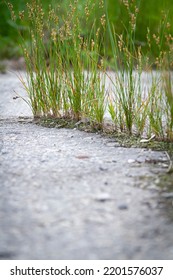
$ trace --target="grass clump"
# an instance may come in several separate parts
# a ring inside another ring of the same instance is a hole
[[[125,29],[124,33],[119,35],[115,32],[114,26],[110,26],[108,21],[108,25],[113,53],[115,70],[116,70],[114,79],[112,79],[114,87],[114,101],[116,105],[114,105],[110,101],[109,108],[110,113],[112,116],[116,116],[115,121],[116,121],[122,132],[126,127],[130,135],[131,133],[132,135],[133,121],[135,117],[134,114],[136,108],[141,100],[141,78],[142,70],[141,52],[140,47],[136,50],[135,41],[136,17],[138,13],[138,8],[131,4],[127,1],[123,1],[129,12],[129,20],[130,24],[129,29]],[[117,110],[114,114],[114,107]],[[133,72],[136,67],[136,73]]]
[[[140,1],[135,1],[121,0],[127,11],[128,19],[129,23],[127,27],[125,26],[122,34],[117,34],[114,27],[110,23],[107,14],[108,27],[114,60],[114,68],[115,70],[114,77],[111,77],[114,90],[109,102],[109,112],[115,124],[122,132],[125,131],[130,134],[134,133],[141,136],[145,135],[149,137],[154,133],[158,139],[166,139],[173,140],[172,129],[172,124],[173,110],[172,104],[173,100],[172,83],[172,63],[171,59],[172,55],[173,38],[169,30],[168,16],[164,13],[157,32],[152,33],[148,27],[146,35],[146,43],[145,47],[136,44],[136,34],[138,18],[140,11]],[[150,58],[151,50],[153,46],[152,40],[154,40],[158,55],[154,60]]]
[[[27,73],[27,82],[22,81],[29,96],[33,113],[35,117],[54,117],[74,119],[78,121],[85,117],[90,118],[93,124],[97,123],[102,127],[105,108],[104,84],[102,83],[101,72],[105,70],[100,55],[104,37],[104,31],[105,25],[104,14],[101,16],[100,27],[93,23],[90,33],[86,36],[82,36],[82,26],[84,19],[87,22],[90,16],[90,9],[95,9],[95,4],[90,1],[85,6],[85,17],[81,23],[79,13],[78,1],[74,1],[69,6],[67,17],[59,19],[56,9],[49,6],[49,12],[45,13],[40,1],[33,0],[26,5],[26,10],[19,13],[20,20],[24,19],[30,25],[28,30],[30,38],[29,43],[22,39],[21,46],[25,58]],[[100,3],[99,9],[103,11],[103,3]],[[13,14],[13,8],[11,4],[9,6]]]
[[[128,25],[121,23],[123,29],[121,33],[117,33],[116,28],[110,21],[106,1],[99,0],[95,2],[89,0],[85,3],[81,13],[81,2],[77,0],[72,1],[68,7],[66,15],[60,17],[60,7],[49,6],[48,12],[45,12],[39,0],[33,0],[26,5],[25,10],[16,15],[11,4],[9,6],[14,22],[18,17],[23,24],[27,23],[28,36],[31,40],[25,40],[25,36],[21,36],[21,48],[26,61],[27,81],[22,80],[29,97],[34,116],[38,117],[71,120],[78,122],[87,118],[92,126],[103,130],[105,113],[107,109],[114,126],[114,130],[133,135],[151,137],[154,132],[157,139],[173,141],[173,108],[172,71],[173,38],[171,32],[167,13],[164,13],[157,30],[146,29],[145,44],[137,41],[137,35],[141,1],[135,0],[122,0],[121,2],[128,18]],[[106,71],[109,61],[107,51],[107,45],[111,45],[111,57],[113,57],[113,72]],[[93,14],[94,9],[101,16],[94,21]],[[112,92],[107,93],[107,81],[111,84]],[[89,32],[83,32],[88,24],[91,28]],[[157,56],[153,59],[153,46]]]

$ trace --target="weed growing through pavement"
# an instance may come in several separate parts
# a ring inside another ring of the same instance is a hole
[[[114,129],[133,134],[150,136],[154,133],[157,138],[173,140],[173,109],[172,68],[173,38],[169,31],[168,16],[164,14],[157,32],[153,33],[147,28],[145,47],[141,44],[137,44],[135,36],[137,27],[137,21],[140,11],[140,1],[134,0],[122,0],[129,16],[129,25],[124,27],[124,31],[121,35],[116,33],[116,26],[111,25],[107,12],[106,1],[98,0],[99,4],[90,0],[84,6],[82,19],[81,15],[81,7],[78,0],[71,1],[66,16],[59,17],[58,7],[54,8],[50,6],[47,14],[43,9],[40,0],[32,0],[26,6],[26,10],[20,12],[17,16],[13,11],[13,6],[9,4],[13,20],[17,18],[29,23],[28,31],[30,36],[29,42],[21,38],[21,46],[26,63],[27,75],[27,81],[22,80],[30,99],[30,103],[35,117],[46,117],[72,119],[78,122],[84,118],[89,119],[92,126],[102,129],[104,124],[104,116],[107,109],[114,124]],[[108,36],[112,47],[112,55],[114,59],[114,70],[113,74],[106,70],[105,62],[106,58],[106,40]],[[83,33],[84,26],[87,26],[92,11],[99,8],[100,12],[99,22],[93,18],[93,23],[89,32]],[[106,78],[112,84],[113,92],[107,101]],[[155,41],[154,47],[158,49],[159,56],[154,60],[150,56],[152,46]]]
[[[142,45],[136,45],[135,34],[137,26],[137,19],[140,8],[140,1],[136,1],[122,0],[122,1],[128,12],[129,22],[129,26],[124,28],[124,33],[120,34],[116,34],[115,28],[111,24],[107,15],[108,28],[114,61],[115,72],[113,78],[111,78],[114,88],[114,92],[109,102],[108,108],[113,121],[118,126],[121,131],[126,131],[130,134],[134,133],[138,135],[142,135],[144,134],[150,136],[154,133],[157,138],[173,140],[172,134],[173,106],[172,76],[171,71],[172,67],[171,62],[173,47],[173,40],[172,36],[169,32],[169,24],[167,16],[164,14],[159,27],[157,33],[152,34],[148,28],[146,35],[146,40],[145,53],[142,49]],[[159,55],[153,62],[150,58],[151,48],[151,40],[155,41],[155,46],[158,50]],[[166,51],[162,51],[166,41],[167,46]]]
[[[155,58],[155,66],[156,70],[154,76],[152,70],[152,82],[151,93],[149,96],[149,129],[155,133],[159,138],[173,140],[172,130],[173,128],[173,102],[172,79],[172,67],[173,41],[173,37],[170,33],[169,28],[170,25],[168,19],[168,15],[164,12],[157,32],[151,35],[155,42],[155,48],[159,48],[158,49],[159,56]],[[163,45],[167,46],[166,47],[165,51],[163,51]]]
[[[108,27],[113,53],[115,69],[115,76],[112,80],[114,85],[114,101],[112,101],[116,103],[116,107],[110,100],[109,109],[111,115],[117,115],[115,120],[121,131],[127,129],[130,135],[132,134],[133,126],[135,119],[138,124],[142,121],[140,119],[142,107],[141,106],[142,95],[141,90],[141,83],[142,65],[141,52],[140,47],[136,49],[135,40],[136,18],[139,10],[134,4],[133,2],[123,1],[128,11],[129,19],[129,29],[124,28],[124,34],[116,34],[114,26],[111,26],[108,18]],[[115,107],[116,113],[113,112]],[[118,115],[117,112],[117,107],[118,109]],[[136,71],[134,72],[135,67]]]
[[[20,12],[18,18],[26,20],[29,24],[30,39],[29,43],[22,39],[21,45],[26,63],[27,75],[27,82],[22,81],[29,96],[33,113],[35,117],[50,116],[54,118],[71,118],[78,121],[84,118],[90,119],[92,125],[97,125],[102,128],[105,109],[105,88],[101,76],[101,72],[105,70],[100,55],[103,44],[105,24],[105,17],[103,13],[100,19],[100,24],[99,28],[94,20],[93,25],[89,34],[82,35],[82,24],[86,24],[90,16],[90,10],[96,9],[95,4],[90,0],[85,6],[85,17],[80,22],[80,12],[77,0],[73,1],[69,6],[67,16],[59,20],[56,9],[49,7],[49,12],[45,14],[40,1],[34,0],[26,4],[26,11]],[[14,20],[17,16],[14,14],[12,5],[8,4]],[[98,7],[103,11],[103,1]]]

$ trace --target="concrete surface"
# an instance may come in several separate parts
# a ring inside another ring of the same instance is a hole
[[[103,138],[99,135],[72,130],[40,127],[32,123],[32,114],[30,109],[21,98],[13,99],[16,95],[15,91],[24,96],[26,96],[15,73],[0,75],[0,259],[173,259],[173,224],[168,212],[167,205],[162,197],[158,186],[160,175],[166,173],[167,163],[167,158],[164,152],[155,152],[147,149],[131,148],[123,148],[115,141]]]

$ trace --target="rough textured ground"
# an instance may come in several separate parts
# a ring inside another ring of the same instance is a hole
[[[167,159],[164,152],[155,152],[147,149],[123,148],[119,146],[118,142],[103,138],[99,135],[65,129],[48,128],[37,126],[28,119],[18,117],[31,117],[31,111],[21,99],[13,99],[16,95],[13,90],[23,94],[19,81],[14,74],[0,75],[0,259],[173,259],[173,224],[170,215],[170,202],[171,194],[160,193],[158,186],[161,174],[165,174],[167,167]],[[167,203],[169,199],[169,210]]]

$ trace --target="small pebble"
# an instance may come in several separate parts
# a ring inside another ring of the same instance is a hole
[[[118,207],[119,210],[127,210],[128,208],[129,207],[125,204],[120,204]]]
[[[107,171],[109,169],[105,167],[99,167],[99,170],[102,171]]]
[[[120,144],[117,142],[108,142],[107,141],[106,146],[111,147],[120,147]]]
[[[128,162],[130,164],[135,162],[137,160],[133,159],[128,159],[127,163]]]
[[[111,200],[111,196],[107,193],[102,193],[98,194],[95,198],[95,200],[101,202],[105,202],[109,200]]]

